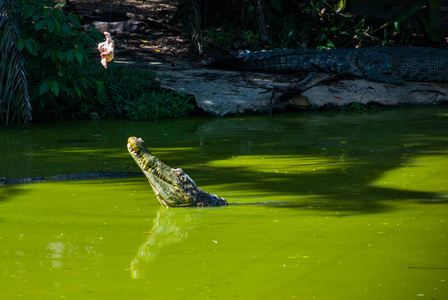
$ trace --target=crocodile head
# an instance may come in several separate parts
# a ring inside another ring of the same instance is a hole
[[[146,148],[145,143],[141,138],[133,137],[129,137],[127,146],[129,152],[143,172],[151,185],[160,203],[167,207],[192,206],[216,206],[227,205],[227,201],[223,198],[208,193],[200,189],[191,178],[180,169],[173,169],[161,161]]]

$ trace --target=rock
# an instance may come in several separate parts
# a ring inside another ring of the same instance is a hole
[[[365,104],[376,103],[386,106],[407,105],[434,105],[448,102],[448,83],[410,82],[403,86],[369,81],[364,79],[338,79],[333,77],[325,81],[316,81],[317,85],[306,86],[306,91],[283,95],[271,105],[272,90],[274,86],[284,86],[302,81],[305,76],[301,74],[272,74],[221,70],[205,68],[199,64],[182,64],[162,63],[148,67],[158,73],[163,87],[194,95],[198,108],[213,116],[218,116],[267,113],[273,111],[311,109],[321,109],[329,106],[336,107],[345,107],[353,103]]]
[[[355,102],[362,104],[366,104],[374,102],[385,106],[406,105],[430,105],[439,104],[448,100],[448,83],[416,82],[409,82],[404,86],[374,82],[362,79],[355,79],[353,80],[343,80],[327,84],[323,84],[313,87],[301,94],[303,97],[309,100],[311,106],[318,108],[325,105],[332,104],[336,106],[345,106]]]
[[[93,120],[99,120],[101,119],[98,113],[97,112],[94,112],[90,113],[90,119]]]

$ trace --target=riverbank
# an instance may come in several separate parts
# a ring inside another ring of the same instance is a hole
[[[374,82],[362,79],[348,78],[339,78],[324,74],[316,75],[321,82],[300,92],[288,93],[274,92],[273,86],[280,89],[299,82],[305,78],[307,74],[275,74],[221,70],[204,67],[198,62],[163,61],[155,62],[142,62],[134,63],[118,58],[116,63],[130,63],[138,67],[156,71],[164,87],[193,95],[199,109],[213,116],[220,116],[279,112],[280,111],[338,109],[353,107],[409,106],[424,105],[436,105],[448,103],[448,83],[424,82],[409,82],[405,85],[397,85]]]
[[[173,15],[177,8],[177,1],[163,1],[146,3],[141,5],[119,6],[113,12],[122,14],[112,16],[116,22],[110,24],[106,22],[109,16],[107,7],[98,10],[93,1],[90,6],[84,2],[77,10],[84,18],[92,21],[91,25],[101,31],[110,30],[115,41],[115,64],[124,64],[157,72],[164,88],[193,95],[198,110],[212,116],[220,116],[250,114],[269,114],[282,111],[359,108],[366,109],[390,106],[437,105],[448,103],[448,83],[409,82],[403,86],[373,82],[346,76],[332,76],[319,73],[311,84],[303,83],[299,91],[288,90],[289,85],[300,83],[309,74],[274,74],[232,71],[207,68],[201,62],[210,58],[205,55],[196,55],[191,53],[191,44],[179,28],[170,27],[167,22],[167,16]]]

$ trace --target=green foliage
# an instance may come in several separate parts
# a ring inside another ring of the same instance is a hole
[[[326,0],[306,1],[295,1],[265,0],[263,10],[270,38],[264,38],[258,33],[259,23],[263,20],[257,12],[258,0],[241,0],[236,2],[241,4],[241,20],[244,30],[239,29],[241,25],[225,19],[219,27],[206,27],[205,41],[221,48],[233,50],[237,48],[255,49],[268,48],[295,48],[300,47],[307,42],[311,48],[327,48],[342,47],[365,38],[364,31],[371,31],[370,27],[366,27],[364,18],[357,19],[341,15]]]
[[[214,46],[224,50],[231,51],[235,49],[240,49],[259,50],[263,45],[259,39],[259,35],[254,33],[252,30],[248,30],[244,31],[238,28],[234,25],[229,22],[225,22],[222,26],[218,27],[209,27],[205,32],[204,37],[204,41]]]
[[[169,118],[176,118],[183,117],[194,110],[194,106],[191,102],[191,97],[184,94],[180,94],[175,92],[159,92],[153,91],[150,93],[146,93],[132,101],[126,101],[126,105],[124,107],[125,116],[130,119],[137,120],[147,120],[145,119],[153,120]]]
[[[226,2],[221,7],[227,5],[228,10],[214,11],[213,19],[214,25],[211,29],[205,22],[205,42],[209,42],[211,46],[217,46],[221,48],[233,50],[237,48],[256,49],[285,47],[289,48],[306,47],[316,49],[348,48],[377,45],[394,45],[411,46],[415,44],[424,45],[438,40],[437,31],[437,16],[439,9],[432,1],[418,0],[393,20],[385,23],[382,19],[368,18],[362,15],[353,15],[346,11],[346,0],[235,0]],[[216,26],[217,19],[221,19],[221,25]],[[211,5],[219,0],[208,0]],[[252,34],[251,38],[246,38],[248,32]],[[267,29],[262,33],[260,27]],[[205,21],[212,18],[202,17]],[[421,13],[424,8],[426,13]],[[202,13],[208,13],[204,9]],[[267,31],[269,36],[265,37]],[[262,7],[260,11],[260,2]]]
[[[352,112],[358,113],[365,112],[376,112],[378,108],[374,103],[368,104],[362,104],[358,102],[353,102],[348,106],[348,110]]]
[[[365,16],[354,16],[341,14],[340,12],[345,6],[345,1],[337,1],[320,0],[316,1],[307,1],[304,10],[308,16],[307,29],[305,37],[315,42],[309,46],[318,49],[328,49],[354,47],[360,46],[365,43],[369,43],[374,38],[371,34],[373,30],[372,26],[368,24]]]
[[[278,0],[270,0],[266,2],[265,12],[271,33],[272,36],[274,37],[272,41],[275,47],[295,48],[299,46],[300,41],[304,39],[304,35],[309,25],[305,22],[303,17],[295,11],[291,11],[289,7],[285,5],[282,5],[282,1]]]
[[[411,46],[416,39],[425,40],[426,45],[430,42],[436,42],[441,40],[439,29],[440,24],[439,13],[440,12],[439,1],[434,1],[420,0],[415,2],[402,12],[394,19],[387,22],[378,28],[378,30],[384,30],[384,42],[394,42],[401,45],[407,45]],[[418,12],[425,8],[428,11],[423,15]],[[417,23],[421,25],[418,28],[416,25]]]
[[[73,14],[64,14],[59,8],[50,6],[42,0],[21,0],[15,13],[19,20],[19,28],[21,35],[16,44],[16,48],[26,59],[27,78],[29,85],[34,119],[40,120],[54,118],[74,118],[85,119],[94,116],[103,118],[157,119],[171,117],[181,117],[194,110],[194,106],[191,102],[191,97],[173,92],[164,92],[156,80],[156,74],[151,72],[109,64],[108,71],[101,66],[96,46],[103,37],[94,29],[84,32],[77,16]],[[93,63],[89,62],[89,57],[93,50],[97,60]]]
[[[339,18],[327,18],[325,26],[320,27],[320,31],[316,38],[316,49],[325,49],[344,48],[348,46],[358,46],[364,43],[366,39],[370,39],[370,33],[372,32],[372,28],[366,25],[365,17],[359,20],[349,17]]]
[[[92,114],[102,119],[109,118],[122,118],[136,120],[154,120],[166,118],[174,118],[183,117],[195,110],[195,106],[192,102],[192,97],[172,91],[164,91],[160,86],[155,73],[144,70],[113,64],[110,63],[107,70],[101,68],[91,67],[80,71],[83,77],[87,78],[88,86],[81,101],[74,102],[70,111],[74,113],[70,117],[83,119],[90,118]]]
[[[88,61],[88,55],[102,36],[95,30],[90,30],[86,33],[82,31],[81,24],[77,16],[73,14],[66,15],[58,8],[48,6],[43,0],[22,0],[18,6],[16,13],[20,19],[20,26],[21,37],[17,43],[17,49],[26,57],[29,87],[34,114],[39,119],[57,114],[60,109],[64,109],[66,100],[80,99],[83,93],[83,89],[87,87],[85,80],[73,72],[73,65],[85,65]]]

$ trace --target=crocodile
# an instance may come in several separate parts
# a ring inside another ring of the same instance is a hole
[[[282,49],[262,51],[239,51],[212,61],[204,61],[203,64],[213,67],[242,70],[283,73],[292,72],[320,72],[349,75],[373,81],[394,84],[403,84],[407,81],[417,81],[448,82],[448,50],[422,47],[370,47],[368,48],[324,50],[296,49]]]
[[[226,199],[207,192],[198,187],[194,181],[180,168],[174,169],[162,162],[146,148],[144,140],[136,137],[129,137],[127,146],[130,154],[141,169],[152,187],[159,201],[163,206],[170,207],[196,207],[219,206],[223,206],[228,204]]]

